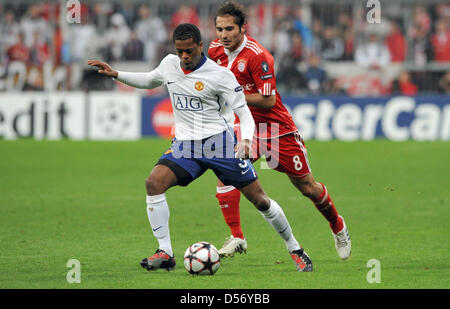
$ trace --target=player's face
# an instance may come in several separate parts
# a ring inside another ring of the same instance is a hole
[[[193,70],[197,65],[200,61],[202,57],[202,53],[203,43],[198,44],[194,42],[192,38],[185,40],[175,40],[175,46],[176,52],[181,62],[182,67],[186,70]]]
[[[224,46],[228,50],[232,51],[236,50],[244,39],[244,26],[240,27],[235,23],[235,18],[229,14],[224,16],[217,16],[216,21],[216,34],[220,41]]]

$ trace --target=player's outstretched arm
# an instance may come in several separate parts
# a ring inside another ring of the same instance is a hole
[[[108,76],[117,78],[118,76],[118,72],[112,69],[111,66],[104,62],[97,60],[88,60],[87,64],[91,66],[94,66],[99,68],[98,73],[101,74]]]
[[[143,89],[150,89],[155,88],[162,85],[163,79],[161,75],[157,69],[150,72],[127,72],[117,71],[111,68],[111,66],[104,62],[97,60],[89,60],[88,65],[97,67],[99,68],[98,73],[107,76],[115,78],[119,81],[133,87]]]

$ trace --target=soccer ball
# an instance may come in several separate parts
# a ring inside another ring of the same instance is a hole
[[[186,251],[184,257],[184,265],[187,270],[190,274],[201,275],[212,275],[217,272],[220,266],[220,257],[218,251],[215,246],[207,242],[202,241],[192,244]]]

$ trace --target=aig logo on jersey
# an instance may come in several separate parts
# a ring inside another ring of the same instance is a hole
[[[198,97],[187,95],[174,93],[173,96],[173,100],[175,109],[179,110],[192,111],[199,111],[203,110],[203,105],[201,99]]]

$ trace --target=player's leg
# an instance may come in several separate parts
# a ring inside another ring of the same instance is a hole
[[[257,208],[264,218],[275,230],[283,239],[290,254],[296,265],[298,271],[312,271],[312,263],[309,257],[300,245],[293,235],[291,227],[282,209],[277,202],[269,198],[265,193],[259,181],[257,180],[240,189],[241,191],[252,204]]]
[[[170,213],[165,194],[166,190],[177,184],[177,178],[173,171],[168,167],[164,165],[156,165],[146,180],[146,186],[147,196],[146,200],[147,206],[147,214],[153,234],[157,240],[159,245],[155,254],[151,257],[145,258],[141,261],[141,266],[149,270],[155,270],[160,268],[164,269],[171,270],[175,267],[175,260],[171,245],[169,226],[169,221]]]
[[[216,189],[216,198],[217,198],[222,212],[225,220],[231,231],[232,237],[244,239],[240,223],[239,207],[240,197],[240,191],[233,186],[229,185],[224,185],[219,179]]]
[[[305,196],[311,199],[318,209],[330,223],[333,230],[342,228],[336,209],[333,204],[330,197],[322,201],[324,192],[323,186],[314,180],[307,156],[307,152],[300,135],[296,133],[283,136],[278,139],[271,142],[270,157],[272,161],[276,162],[274,169],[280,172],[286,173],[294,186]],[[276,140],[277,146],[274,146]]]
[[[277,147],[272,146],[270,152],[272,157],[276,159],[278,163],[274,169],[287,174],[290,180],[293,184],[302,194],[310,199],[329,223],[332,230],[332,234],[335,240],[336,248],[339,256],[344,259],[349,257],[351,249],[351,243],[345,223],[343,219],[338,213],[329,193],[325,186],[321,183],[316,181],[312,174],[307,155],[307,151],[303,141],[299,133],[295,133],[284,136],[279,139]]]
[[[149,221],[154,235],[158,241],[158,248],[153,256],[146,258],[141,261],[141,266],[149,270],[163,269],[172,270],[175,266],[175,260],[171,244],[169,228],[169,219],[170,213],[166,198],[165,193],[170,187],[177,185],[186,186],[205,171],[195,160],[188,158],[184,158],[180,156],[174,157],[172,151],[168,150],[161,158],[153,169],[146,181],[147,197],[147,212]]]
[[[231,235],[227,238],[222,246],[219,250],[220,257],[233,256],[235,252],[246,253],[247,247],[247,243],[242,231],[240,220],[240,197],[241,195],[240,191],[233,186],[224,184],[218,179],[216,198],[217,198],[224,218],[231,231]],[[239,123],[235,123],[233,130],[237,141],[240,140],[240,127]],[[255,160],[256,160],[256,156],[257,142],[253,143]]]
[[[343,226],[342,219],[340,219],[339,215],[329,193],[325,186],[321,183],[317,182],[311,173],[303,177],[297,177],[290,175],[288,175],[291,182],[304,196],[309,198],[313,202],[315,206],[324,217],[329,222],[330,226],[334,233],[336,233],[341,230]]]
[[[231,235],[227,238],[222,246],[219,250],[219,253],[221,257],[233,256],[236,252],[242,253],[247,251],[247,242],[243,235],[240,222],[239,204],[241,192],[231,185],[225,185],[218,179],[216,198],[217,198],[224,218],[231,231]]]
[[[298,271],[312,271],[312,263],[293,235],[291,228],[284,213],[278,203],[270,199],[265,193],[258,180],[253,166],[249,160],[242,160],[226,158],[224,159],[206,159],[203,163],[213,170],[217,177],[226,185],[232,185],[243,193],[246,197],[260,212],[266,221],[277,231],[284,241],[296,265]]]
[[[329,223],[335,241],[335,245],[338,255],[343,259],[347,259],[351,253],[351,240],[343,217],[339,215],[337,210],[325,185],[315,180],[312,174],[310,174],[304,177],[297,177],[289,176],[290,179],[294,186],[300,190],[304,196],[308,197]]]
[[[220,158],[202,158],[202,165],[212,169],[218,178],[226,185],[232,185],[241,191],[252,204],[257,208],[268,223],[277,231],[284,241],[299,271],[312,271],[312,263],[307,255],[300,246],[292,233],[291,228],[280,206],[266,195],[258,181],[256,172],[253,166],[249,160],[237,159],[233,156],[231,157],[227,156]],[[224,144],[224,150],[231,149],[234,151],[234,144],[233,140],[225,139]]]

